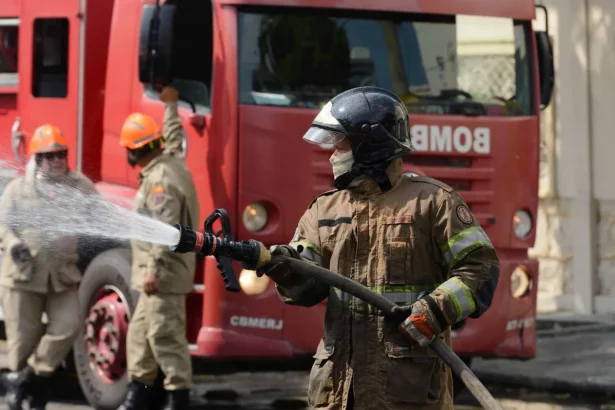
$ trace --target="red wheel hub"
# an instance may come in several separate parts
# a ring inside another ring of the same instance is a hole
[[[85,338],[91,366],[99,376],[107,383],[113,383],[126,372],[126,350],[125,345],[129,319],[127,306],[119,290],[109,287],[105,287],[98,292],[89,311],[89,315],[86,321],[86,331]]]

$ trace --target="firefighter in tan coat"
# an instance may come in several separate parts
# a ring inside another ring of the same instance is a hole
[[[381,314],[360,301],[322,283],[295,275],[283,264],[266,267],[257,273],[271,276],[283,301],[288,304],[311,307],[328,297],[323,336],[315,354],[308,390],[309,403],[314,407],[335,410],[453,409],[451,371],[427,346],[437,336],[451,346],[450,326],[467,317],[478,318],[489,308],[499,279],[499,262],[491,243],[461,197],[449,186],[432,178],[403,175],[401,156],[412,152],[407,110],[397,96],[381,88],[361,87],[341,93],[323,108],[303,138],[309,142],[336,146],[331,161],[337,190],[322,194],[311,203],[301,219],[291,244],[274,247],[273,253],[305,259],[352,279],[395,302],[408,313],[408,318],[401,326],[388,322]]]
[[[0,300],[3,309],[8,343],[8,363],[10,371],[4,379],[7,391],[7,403],[10,409],[22,409],[22,400],[29,398],[30,409],[44,409],[47,403],[46,380],[62,362],[71,348],[80,326],[78,288],[82,275],[77,266],[78,259],[77,240],[75,236],[53,237],[40,226],[57,212],[58,205],[63,199],[58,197],[59,187],[70,190],[76,189],[87,195],[97,193],[93,183],[82,174],[70,171],[67,164],[68,144],[61,131],[53,125],[46,124],[35,130],[30,145],[33,167],[7,185],[0,201],[0,213],[8,218],[0,228],[0,237],[3,253],[0,283]],[[48,322],[45,331],[42,321],[42,313],[46,313]]]
[[[132,241],[132,285],[140,294],[136,309],[130,321],[127,338],[127,359],[130,384],[122,410],[143,409],[157,375],[159,365],[165,376],[164,387],[169,393],[168,409],[187,409],[192,376],[191,360],[186,335],[185,298],[192,290],[194,271],[196,262],[195,255],[172,253],[167,246]],[[165,102],[164,135],[151,117],[138,113],[130,115],[126,120],[121,131],[121,144],[127,149],[129,164],[142,167],[135,207],[152,218],[170,224],[185,224],[196,229],[199,222],[199,209],[196,191],[191,174],[184,161],[182,154],[183,128],[177,111],[178,93],[174,88],[167,87],[161,92],[160,99]]]

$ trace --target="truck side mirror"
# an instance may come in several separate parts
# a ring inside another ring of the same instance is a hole
[[[139,81],[144,84],[150,85],[159,89],[171,82],[172,78],[172,52],[174,25],[176,6],[172,5],[148,5],[143,6],[140,29],[139,48]]]
[[[535,32],[537,48],[540,85],[540,97],[541,109],[546,108],[550,103],[552,97],[554,85],[554,66],[551,40],[547,32]]]
[[[540,98],[541,109],[545,108],[550,104],[553,92],[554,84],[554,63],[552,42],[548,30],[548,16],[546,7],[541,5],[537,5],[536,8],[542,9],[544,13],[544,30],[538,30],[534,33],[536,41],[539,72]]]

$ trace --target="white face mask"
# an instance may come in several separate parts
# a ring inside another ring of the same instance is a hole
[[[353,154],[351,150],[348,151],[341,154],[330,157],[330,163],[332,164],[333,170],[334,180],[341,175],[350,171],[354,162]]]

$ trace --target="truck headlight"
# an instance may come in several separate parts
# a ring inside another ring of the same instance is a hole
[[[259,295],[263,293],[268,289],[270,281],[269,277],[265,275],[261,277],[257,276],[255,271],[251,270],[243,269],[240,274],[239,278],[239,282],[242,289],[244,293],[250,296],[254,296]]]
[[[243,222],[245,226],[249,231],[253,232],[257,232],[263,229],[266,225],[268,221],[268,214],[266,209],[261,203],[255,202],[247,205],[243,212]]]
[[[515,235],[520,239],[524,238],[529,234],[531,230],[533,225],[532,223],[532,219],[530,215],[527,211],[523,210],[518,210],[515,214],[513,218],[513,227]]]
[[[511,293],[514,298],[521,298],[527,295],[530,291],[532,286],[532,282],[529,275],[527,271],[527,267],[523,265],[518,265],[514,270],[511,275]]]

